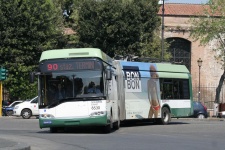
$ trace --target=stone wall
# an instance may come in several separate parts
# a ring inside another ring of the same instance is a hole
[[[203,46],[200,45],[200,41],[193,41],[195,40],[190,37],[190,24],[188,23],[189,17],[166,16],[165,16],[164,19],[165,28],[164,33],[164,38],[172,38],[170,37],[179,38],[183,38],[190,41],[191,43],[191,71],[193,87],[195,87],[199,85],[199,67],[197,61],[200,57],[203,61],[202,66],[200,70],[200,84],[205,87],[207,86],[211,86],[216,87],[223,72],[221,65],[216,61],[214,57],[217,53],[213,51],[212,52],[213,48],[216,48],[216,41],[213,41],[208,44],[209,45]],[[195,93],[193,98],[199,97]],[[201,95],[202,98],[204,98],[204,95]],[[211,90],[215,91],[215,88]]]

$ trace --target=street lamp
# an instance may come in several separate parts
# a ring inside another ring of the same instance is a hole
[[[200,57],[197,61],[199,68],[199,91],[198,89],[199,92],[198,97],[198,101],[200,101],[200,71],[202,64],[203,61],[202,61]]]
[[[161,43],[162,55],[161,58],[163,62],[164,56],[164,10],[165,12],[164,5],[164,1],[166,0],[160,0],[159,3],[162,4],[162,25],[161,38]]]

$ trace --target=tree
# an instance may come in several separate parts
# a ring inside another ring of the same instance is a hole
[[[61,0],[61,7],[63,11],[64,24],[65,28],[72,29],[74,30],[72,31],[76,31],[76,30],[78,27],[78,22],[79,14],[78,16],[79,6],[82,1],[80,0]],[[65,39],[66,37],[67,43],[66,48],[77,47],[78,47],[79,38],[76,32],[72,32],[71,34],[65,34]]]
[[[30,71],[34,71],[37,67],[38,62],[42,51],[49,49],[63,47],[65,42],[63,36],[63,21],[61,8],[58,0],[40,0],[36,1],[32,0],[0,0],[0,47],[1,65],[8,69],[9,73],[8,79],[4,82],[4,86],[9,92],[11,97],[24,99],[32,97],[37,95],[37,88],[36,84],[30,84],[28,76]]]
[[[70,18],[73,18],[75,26],[71,26],[75,32],[76,31],[79,38],[79,47],[96,47],[102,49],[106,53],[112,57],[116,55],[123,55],[131,54],[139,56],[145,55],[150,56],[148,55],[160,57],[160,42],[157,41],[158,45],[152,43],[155,42],[157,38],[154,34],[158,28],[160,24],[160,19],[157,15],[159,9],[158,0],[128,0],[130,1],[122,0],[74,0],[76,3],[76,5],[71,5],[74,13],[72,13]]]
[[[224,71],[220,78],[218,86],[216,90],[216,93],[215,102],[218,103],[220,102],[219,98],[221,89],[225,78],[225,63],[224,65],[225,59],[225,40],[224,42],[225,34],[225,25],[224,27],[225,21],[225,13],[224,15],[225,9],[225,5],[224,7],[225,0],[209,0],[208,5],[204,5],[204,11],[201,13],[197,15],[200,17],[189,19],[192,24],[192,29],[191,36],[195,39],[200,41],[202,45],[206,45],[211,41],[215,40],[218,42],[218,46],[213,51],[217,51],[217,55],[215,55],[216,60],[223,66],[224,70]]]

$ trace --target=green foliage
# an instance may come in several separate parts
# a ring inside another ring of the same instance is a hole
[[[214,41],[218,41],[218,46],[217,44],[214,50],[217,51],[217,55],[214,57],[218,60],[220,60],[222,65],[224,65],[224,57],[225,40],[224,42],[225,34],[225,25],[224,27],[225,21],[225,0],[218,0],[216,1],[210,0],[207,5],[204,6],[204,10],[203,14],[199,14],[200,17],[196,18],[191,18],[190,21],[192,24],[192,30],[191,35],[194,39],[199,40],[202,45],[207,45],[209,42]]]
[[[70,28],[74,30],[75,31],[77,31],[78,25],[79,13],[78,13],[80,9],[79,7],[82,0],[61,0],[61,7],[63,11],[64,23],[65,28]],[[69,47],[75,48],[73,47],[78,47],[79,38],[77,34],[68,34],[64,36],[66,37],[67,43],[66,48],[71,48]]]
[[[225,76],[225,49],[224,51],[225,45],[225,25],[224,27],[225,21],[225,0],[209,0],[208,5],[204,6],[205,8],[203,15],[199,14],[200,18],[193,18],[189,21],[193,24],[192,29],[191,35],[194,39],[199,40],[202,45],[206,45],[210,42],[213,41],[215,45],[215,46],[213,50],[217,51],[215,57],[219,63],[223,66],[224,70],[224,71],[220,78],[218,86],[216,89],[215,103],[219,103],[220,101],[220,96],[221,88],[222,88]]]
[[[96,47],[101,49],[105,52],[112,57],[115,55],[124,55],[131,54],[141,56],[144,52],[141,50],[147,50],[151,51],[151,44],[154,40],[154,32],[158,27],[160,23],[160,19],[157,14],[159,7],[157,0],[132,0],[128,1],[120,0],[105,0],[101,1],[91,0],[76,0],[77,5],[73,5],[73,9],[77,12],[72,16],[76,25],[71,27],[78,33],[79,39],[79,47]],[[151,54],[155,51],[160,50],[160,46],[151,52],[144,54]],[[160,56],[155,54],[154,54],[154,56]]]
[[[0,0],[0,47],[1,65],[8,69],[9,78],[4,82],[4,86],[10,93],[10,97],[15,98],[19,98],[24,99],[32,97],[37,95],[37,83],[33,84],[29,84],[29,72],[34,71],[37,66],[41,53],[43,50],[61,47],[64,45],[64,40],[62,32],[63,23],[62,12],[58,2],[53,0],[40,0],[36,1],[32,0]]]
[[[148,57],[160,57],[161,49],[161,44],[159,36],[155,34],[160,24],[160,19],[157,15],[159,7],[158,0],[73,0],[1,0],[0,3],[0,64],[8,70],[9,77],[3,82],[4,86],[9,92],[12,99],[17,98],[26,99],[37,95],[37,83],[29,84],[29,73],[37,68],[38,62],[41,54],[43,50],[70,47],[96,47],[101,49],[112,57],[115,55],[125,55],[130,54]],[[66,27],[72,28],[77,33],[70,35],[63,35],[63,29]],[[62,14],[66,11],[65,15]]]
[[[158,32],[154,32],[153,37],[153,41],[151,42],[142,43],[142,47],[143,47],[141,51],[141,56],[144,57],[157,58],[161,60],[162,53],[161,48],[161,37],[160,39],[159,34]],[[164,59],[162,60],[166,61],[170,60],[168,59],[171,58],[171,54],[168,52],[167,51],[168,47],[169,49],[170,43],[165,42],[164,45]]]

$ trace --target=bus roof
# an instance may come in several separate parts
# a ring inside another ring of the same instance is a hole
[[[160,72],[178,72],[185,73],[189,73],[189,71],[185,65],[171,64],[162,63],[158,63],[156,64],[157,68],[157,71]]]
[[[69,49],[61,49],[47,50],[43,52],[42,53],[40,60],[39,60],[40,62],[44,60],[54,59],[58,59],[65,58],[65,59],[72,58],[91,57],[90,58],[96,57],[101,59],[111,64],[112,60],[112,58],[111,58],[99,49],[95,48],[73,48]]]
[[[150,65],[153,65],[157,67],[157,72],[168,72],[185,73],[189,73],[189,71],[186,67],[185,65],[181,65],[168,63],[156,63],[140,62],[130,62],[122,61],[120,62],[122,67],[125,66],[137,66],[141,72],[141,70],[144,71],[150,71]]]

